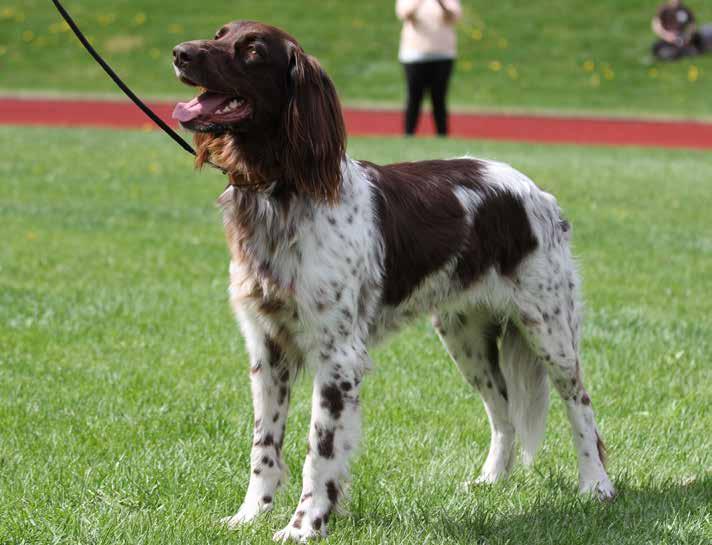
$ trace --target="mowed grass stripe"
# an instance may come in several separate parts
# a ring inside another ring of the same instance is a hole
[[[169,141],[154,133],[73,130],[1,129],[0,196],[0,388],[0,543],[269,543],[273,531],[285,525],[299,495],[310,403],[308,380],[301,380],[293,402],[285,454],[292,476],[273,513],[253,526],[231,534],[215,523],[238,508],[247,483],[252,418],[246,356],[227,302],[227,256],[215,201],[226,180],[210,170],[198,175]],[[350,154],[380,162],[469,154],[509,161],[557,196],[574,227],[574,242],[584,279],[587,310],[583,347],[585,378],[611,455],[610,470],[622,494],[612,506],[578,497],[574,451],[560,401],[554,401],[544,448],[531,472],[518,468],[509,481],[490,488],[461,486],[476,476],[488,448],[489,430],[483,407],[449,361],[424,318],[372,352],[376,366],[363,387],[364,444],[355,464],[350,514],[334,518],[331,543],[710,543],[712,492],[710,335],[712,303],[706,293],[712,269],[712,229],[707,218],[709,153],[532,146],[481,142],[352,138]]]

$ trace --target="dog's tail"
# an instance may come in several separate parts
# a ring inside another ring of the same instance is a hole
[[[509,416],[521,444],[524,465],[532,465],[536,452],[542,441],[545,432],[549,401],[549,394],[547,374],[543,364],[533,351],[516,326],[511,322],[507,324],[502,341],[500,365],[507,386],[508,398]]]

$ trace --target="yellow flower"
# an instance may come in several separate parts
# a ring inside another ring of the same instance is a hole
[[[517,80],[519,76],[517,68],[513,65],[509,65],[507,68],[507,75],[513,80]]]
[[[184,29],[183,25],[177,24],[170,24],[168,27],[168,31],[171,33],[178,34],[183,33]]]
[[[161,55],[161,53],[159,49],[157,48],[152,48],[149,50],[149,54],[151,58],[155,59],[159,59]]]
[[[15,10],[11,7],[3,7],[0,11],[0,17],[3,18],[13,18],[15,14]]]
[[[2,45],[0,45],[0,56],[5,55],[7,51],[7,47]]]
[[[25,17],[24,13],[20,12],[17,12],[15,16],[15,21],[18,22],[24,22],[26,17]]]
[[[483,37],[483,33],[481,29],[477,28],[473,30],[472,29],[471,35],[472,39],[476,41],[480,41]]]
[[[107,26],[115,21],[116,17],[114,14],[108,14],[104,15],[100,15],[96,18],[101,26]]]
[[[592,87],[599,87],[601,82],[600,80],[600,76],[597,74],[593,74],[590,79],[590,83]]]
[[[498,45],[500,49],[504,49],[508,48],[508,40],[504,38],[500,38],[498,41]]]
[[[22,40],[28,43],[32,41],[33,40],[35,36],[33,31],[29,30],[25,30],[22,34]]]
[[[153,162],[148,165],[148,169],[151,174],[158,174],[161,172],[161,168],[159,164],[154,162]],[[147,130],[152,130],[150,129],[144,129]]]
[[[136,25],[142,25],[146,22],[147,18],[146,14],[141,12],[139,12],[134,16],[133,20]]]
[[[658,69],[656,68],[650,68],[648,71],[648,75],[652,78],[657,78],[658,76]]]
[[[688,80],[693,83],[697,81],[699,77],[700,73],[699,68],[695,65],[691,65],[688,70]]]
[[[606,80],[610,81],[614,79],[615,78],[615,74],[613,70],[607,67],[603,69],[603,74]]]
[[[28,231],[26,234],[26,239],[29,240],[35,240],[37,239],[37,235],[36,233],[32,231]]]
[[[462,61],[459,63],[461,69],[467,72],[471,71],[473,67],[473,63],[471,61],[467,60],[466,61]]]
[[[357,29],[364,28],[365,26],[365,22],[361,19],[354,19],[352,22],[352,27]]]
[[[493,60],[495,61],[491,61],[488,65],[490,70],[497,72],[501,70],[502,66],[501,62],[497,60]]]
[[[583,70],[589,73],[593,72],[595,69],[595,64],[591,59],[587,60],[583,63]]]

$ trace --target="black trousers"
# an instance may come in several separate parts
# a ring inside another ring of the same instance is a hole
[[[405,135],[411,135],[415,133],[420,115],[422,101],[425,92],[429,90],[431,98],[435,124],[438,135],[443,136],[448,135],[448,124],[446,104],[446,96],[453,65],[453,59],[438,60],[408,63],[403,63],[407,86],[407,100],[405,114]]]
[[[703,52],[703,50],[701,46],[700,35],[696,33],[688,45],[680,46],[675,45],[662,40],[655,42],[652,47],[652,52],[655,57],[661,60],[676,60],[684,57],[695,56]]]

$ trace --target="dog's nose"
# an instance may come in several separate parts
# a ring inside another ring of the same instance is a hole
[[[195,56],[195,52],[196,50],[194,44],[189,42],[185,42],[178,45],[173,49],[173,54],[174,64],[179,67],[184,66],[190,63]]]

